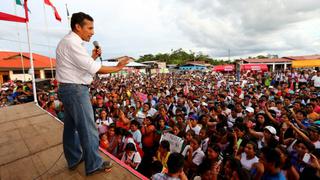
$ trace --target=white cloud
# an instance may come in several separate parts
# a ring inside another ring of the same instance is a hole
[[[125,54],[136,57],[149,53],[168,52],[172,49],[182,48],[196,52],[207,53],[214,57],[226,57],[230,48],[232,56],[242,57],[264,53],[284,55],[298,55],[318,53],[320,36],[317,27],[320,27],[320,0],[314,0],[206,0],[135,0],[103,1],[99,0],[81,1],[76,0],[52,1],[57,8],[62,18],[62,23],[55,21],[51,7],[45,9],[48,23],[48,32],[45,27],[43,7],[42,0],[29,1],[29,6],[32,12],[30,16],[30,28],[34,51],[54,56],[54,47],[58,42],[69,30],[69,26],[66,16],[65,3],[68,3],[70,13],[81,11],[88,13],[95,19],[95,33],[94,40],[98,40],[103,48],[104,57],[120,56]],[[26,41],[25,25],[8,22],[0,22],[0,49],[8,49],[17,50],[17,43],[3,40],[8,39],[17,40],[17,32],[20,32],[22,41]],[[12,0],[3,0],[0,4],[0,12],[14,12]],[[16,8],[18,15],[23,15],[23,9]],[[24,43],[21,48],[26,51],[27,47]],[[90,49],[93,45],[89,44],[86,46]],[[50,48],[46,47],[49,40]]]
[[[165,5],[161,8],[169,14],[175,13],[175,21],[178,27],[184,34],[188,38],[199,47],[207,48],[211,55],[220,57],[227,55],[229,49],[231,50],[231,54],[235,56],[241,56],[269,52],[284,55],[288,52],[303,53],[316,53],[319,46],[319,34],[315,27],[320,26],[320,11],[318,7],[320,6],[320,1],[314,0],[301,1],[297,0],[230,0],[226,1],[220,0],[214,0],[210,1],[204,0],[193,1],[189,0],[177,0],[169,5]]]

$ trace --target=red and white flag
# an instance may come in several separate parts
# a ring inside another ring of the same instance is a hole
[[[51,6],[54,11],[54,13],[56,20],[61,21],[61,19],[60,15],[59,15],[57,10],[55,6],[52,4],[50,0],[44,0],[44,3],[49,6]]]
[[[0,20],[8,21],[17,22],[25,23],[28,22],[29,18],[28,20],[28,11],[27,0],[24,0],[24,4],[23,5],[25,9],[25,18],[14,15],[1,12],[0,13]]]
[[[17,16],[1,12],[0,13],[0,20],[8,21],[19,22],[24,23],[26,22],[26,18],[24,18]]]

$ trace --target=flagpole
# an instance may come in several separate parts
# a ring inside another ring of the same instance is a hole
[[[26,80],[25,75],[24,60],[23,58],[21,44],[20,40],[20,36],[19,29],[17,33],[18,37],[18,41],[19,47],[20,57],[22,65],[23,77],[23,82],[27,81]],[[15,15],[17,15],[16,3],[14,2]],[[17,27],[18,27],[18,26],[16,23]]]
[[[68,5],[66,4],[65,3],[67,15],[68,23],[68,29],[69,29],[71,24],[71,20],[68,8]]]
[[[33,57],[31,45],[31,39],[29,31],[29,27],[28,22],[26,22],[27,36],[28,42],[28,46],[30,57],[31,72],[32,74],[32,83],[33,87],[34,101],[37,105],[38,104],[37,95],[36,89],[35,76],[35,72],[34,68]]]
[[[45,4],[43,1],[44,18],[45,20],[46,33],[48,34],[48,26],[46,13]],[[54,79],[53,66],[52,59],[50,55],[49,56],[51,71],[51,79]],[[50,52],[50,48],[49,46],[50,40],[48,36],[47,35],[47,39],[48,47],[47,45],[48,49],[48,52]]]

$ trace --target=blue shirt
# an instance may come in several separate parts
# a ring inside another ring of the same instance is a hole
[[[154,175],[153,175],[151,179],[154,180],[180,180],[180,178],[177,178],[171,177],[166,174],[162,173],[158,173]]]
[[[262,180],[286,180],[286,178],[282,172],[279,172],[279,173],[272,175],[268,173],[266,173],[262,176]]]

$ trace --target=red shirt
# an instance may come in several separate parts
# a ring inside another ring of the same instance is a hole
[[[316,106],[314,110],[316,113],[320,114],[320,106]]]

